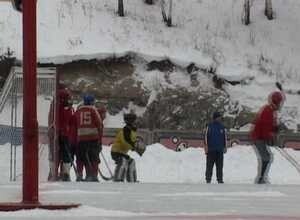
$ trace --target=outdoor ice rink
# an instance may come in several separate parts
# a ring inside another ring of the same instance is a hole
[[[120,183],[64,183],[59,182],[55,183],[45,183],[40,185],[40,202],[45,204],[48,203],[82,203],[79,208],[66,211],[57,211],[35,210],[11,212],[4,212],[0,213],[0,219],[61,219],[65,220],[78,219],[100,219],[119,220],[139,219],[143,220],[158,219],[168,220],[175,219],[223,219],[256,220],[261,219],[265,220],[278,219],[300,219],[300,189],[299,185],[278,185],[228,184],[171,184],[149,183],[124,184]],[[16,184],[2,185],[0,187],[1,202],[8,202],[4,200],[10,199],[10,202],[18,202],[21,197],[21,190],[20,185]]]

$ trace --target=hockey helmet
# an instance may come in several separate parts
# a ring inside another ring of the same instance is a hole
[[[221,112],[215,111],[213,114],[213,120],[217,119],[218,118],[222,117],[222,116]]]
[[[269,95],[269,103],[272,104],[278,109],[281,107],[284,101],[284,95],[281,93],[283,92],[277,91],[273,92]]]
[[[89,94],[85,94],[87,95],[84,95],[83,99],[84,105],[93,105],[95,100],[94,96]]]
[[[70,99],[71,99],[71,95],[69,91],[66,89],[60,89],[58,92],[59,103],[64,104],[62,105],[67,105],[65,104],[69,103]]]
[[[124,122],[127,124],[132,124],[136,121],[137,117],[136,114],[132,113],[127,113],[129,114],[124,114]]]

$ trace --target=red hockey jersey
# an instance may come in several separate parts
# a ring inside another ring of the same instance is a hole
[[[274,138],[275,134],[278,130],[277,117],[277,111],[271,106],[273,105],[266,105],[261,108],[261,109],[257,114],[250,134],[252,139],[255,140],[271,140]]]
[[[77,140],[78,142],[83,141],[93,141],[95,140],[101,142],[103,129],[103,125],[102,120],[97,110],[94,106],[84,105],[79,107],[75,113],[76,120],[77,134]]]

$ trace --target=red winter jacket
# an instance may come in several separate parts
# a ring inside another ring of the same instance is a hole
[[[278,130],[277,119],[277,113],[275,109],[274,109],[271,104],[263,106],[257,114],[250,133],[251,137],[254,141],[257,140],[264,140],[268,141],[273,139]]]
[[[97,141],[101,142],[102,137],[103,127],[102,120],[97,110],[94,106],[90,106],[84,105],[78,108],[75,114],[76,119],[77,133],[77,140],[78,142],[83,141]]]

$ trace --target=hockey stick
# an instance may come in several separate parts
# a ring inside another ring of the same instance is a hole
[[[98,166],[98,172],[102,179],[106,181],[112,180],[113,178],[113,176],[109,177],[107,177],[104,175],[103,174],[99,168]],[[85,155],[89,166],[90,168],[92,165],[87,151]]]
[[[300,165],[297,160],[293,157],[285,150],[284,149],[280,149],[281,152],[282,150],[283,154],[285,154],[288,159],[296,166],[299,171],[300,171]]]
[[[275,147],[275,149],[290,163],[300,174],[300,166],[298,162],[288,153],[285,150],[278,147]]]
[[[105,164],[110,174],[110,177],[105,179],[109,180],[110,180],[114,178],[114,176],[109,166],[107,161],[104,156],[103,152],[101,151],[100,153]],[[104,179],[102,176],[103,175],[100,174],[102,178]],[[99,171],[101,173],[100,168]]]
[[[113,180],[114,176],[108,177],[103,174],[100,169],[101,168],[98,168],[98,172],[102,179],[106,181],[108,181]]]
[[[110,169],[106,159],[105,158],[102,152],[102,150],[100,153],[103,160],[105,164],[106,168],[107,168],[110,175],[110,177],[104,176],[99,167],[98,170],[98,171],[102,179],[106,180],[107,181],[111,180],[115,177],[114,176],[111,170],[112,169]]]
[[[284,92],[282,86],[282,84],[281,83],[277,81],[275,84],[278,89],[283,92]]]

